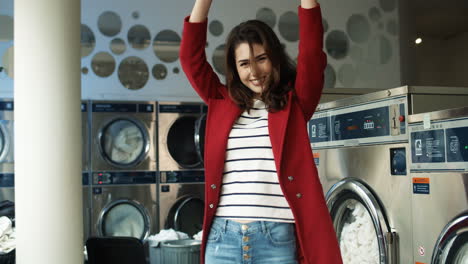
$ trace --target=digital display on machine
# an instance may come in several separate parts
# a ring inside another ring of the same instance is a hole
[[[330,129],[329,122],[330,118],[328,117],[324,117],[322,118],[318,118],[310,120],[308,125],[310,142],[313,143],[323,142],[330,141]]]
[[[446,150],[447,156],[447,162],[468,162],[468,127],[460,127],[458,128],[452,128],[446,129],[446,138],[447,146]]]
[[[412,163],[438,163],[445,162],[445,152],[444,129],[439,129],[437,130],[432,130],[415,132],[411,133]]]
[[[333,116],[331,118],[331,123],[333,131],[332,136],[332,140],[341,140],[365,138],[373,137],[386,136],[390,135],[389,118],[389,110],[387,106],[378,108],[349,113]]]

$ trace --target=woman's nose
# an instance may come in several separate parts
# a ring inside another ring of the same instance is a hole
[[[259,70],[257,65],[253,63],[254,64],[250,64],[250,69],[251,75],[256,77],[259,73]]]

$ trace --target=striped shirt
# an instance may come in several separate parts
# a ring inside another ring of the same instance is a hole
[[[234,124],[228,138],[220,201],[215,216],[236,220],[243,220],[285,222],[294,222],[294,217],[281,189],[274,160],[268,129],[268,113],[264,103],[260,100],[256,100],[250,112],[244,111]]]

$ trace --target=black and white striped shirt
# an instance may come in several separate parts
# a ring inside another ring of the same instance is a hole
[[[216,216],[236,220],[256,220],[282,222],[294,222],[294,217],[281,189],[279,183],[268,130],[268,113],[263,102],[257,99],[249,113],[246,111],[239,117],[233,126],[228,139],[220,201],[217,209]]]

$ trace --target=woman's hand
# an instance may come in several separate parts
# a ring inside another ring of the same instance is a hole
[[[317,6],[318,5],[317,0],[301,0],[301,7],[307,9],[309,9]]]
[[[211,5],[212,0],[196,0],[189,19],[189,22],[195,23],[197,22],[201,22],[205,21],[208,15],[209,9]],[[310,1],[316,1],[314,0],[307,0]]]

